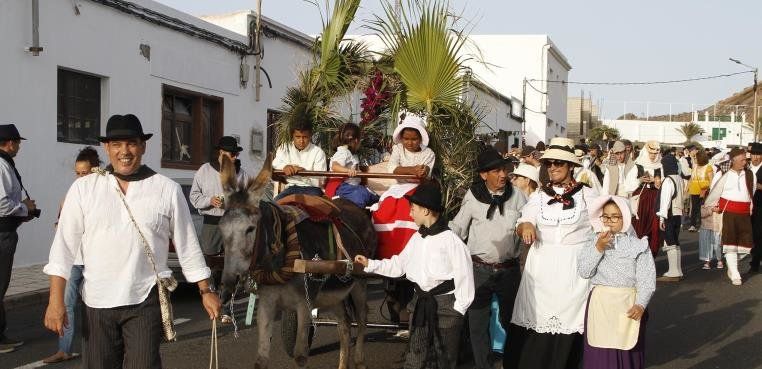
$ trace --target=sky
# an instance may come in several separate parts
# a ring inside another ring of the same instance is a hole
[[[762,66],[762,37],[753,38],[754,29],[759,36],[759,17],[762,13],[762,2],[755,0],[649,0],[627,1],[616,0],[552,1],[529,0],[521,1],[495,0],[451,0],[452,7],[470,22],[473,34],[547,34],[567,58],[573,67],[569,75],[569,81],[602,82],[634,82],[672,80],[741,72],[749,69],[727,60],[732,57],[752,66]],[[651,102],[650,112],[669,109],[667,103],[674,103],[673,112],[688,110],[691,103],[701,108],[752,85],[752,73],[727,78],[667,85],[631,86],[589,86],[569,85],[568,96],[591,95],[593,103],[601,103],[605,116],[612,117],[623,114],[626,105],[629,111],[643,116],[646,101]],[[262,14],[307,34],[318,34],[322,28],[320,14],[314,2],[324,5],[326,0],[262,0]],[[157,0],[167,5],[193,15],[211,15],[256,8],[256,0]],[[373,14],[382,12],[381,0],[363,0],[350,33],[368,33],[359,26]]]

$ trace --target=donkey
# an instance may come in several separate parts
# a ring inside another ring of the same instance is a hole
[[[363,354],[368,310],[367,303],[367,285],[365,279],[356,277],[343,281],[331,276],[323,283],[314,283],[301,274],[294,274],[292,278],[283,284],[257,285],[258,303],[257,315],[258,337],[258,349],[255,369],[268,369],[273,323],[277,313],[282,309],[296,310],[297,320],[296,342],[293,351],[296,364],[300,369],[306,367],[309,350],[309,332],[311,325],[311,308],[326,308],[336,316],[340,346],[338,369],[348,369],[351,340],[351,314],[355,317],[358,329],[354,357],[355,368],[366,369]],[[222,276],[222,300],[228,300],[239,279],[246,279],[253,264],[276,269],[285,256],[274,254],[269,244],[273,236],[265,237],[267,242],[258,241],[256,235],[273,227],[272,217],[264,213],[262,205],[278,213],[278,208],[261,202],[272,172],[269,158],[257,177],[245,184],[237,183],[232,164],[226,157],[221,166],[221,177],[225,194],[225,213],[219,224],[225,247],[224,268]],[[373,256],[377,243],[376,235],[369,218],[364,211],[348,201],[333,200],[340,209],[342,226],[339,227],[345,247],[351,258],[358,254]],[[328,224],[315,223],[307,219],[297,225],[296,230],[302,251],[302,257],[308,259],[328,247]],[[307,284],[314,287],[307,291]],[[273,216],[288,216],[280,213]]]

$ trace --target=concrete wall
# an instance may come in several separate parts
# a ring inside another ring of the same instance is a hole
[[[643,142],[651,140],[655,140],[667,145],[684,143],[686,139],[684,135],[678,131],[681,125],[686,124],[683,122],[666,122],[631,120],[604,120],[602,124],[618,129],[621,137],[634,141],[638,141]],[[749,126],[740,122],[711,122],[700,121],[694,122],[700,125],[705,131],[704,135],[695,136],[692,141],[707,142],[704,146],[713,147],[719,144],[725,147],[732,145],[738,145],[745,146],[752,140],[753,132]],[[716,141],[712,141],[712,128],[726,128],[726,135],[722,140]]]
[[[250,136],[253,130],[265,131],[267,108],[278,108],[286,87],[295,83],[296,70],[307,63],[309,51],[293,42],[275,38],[265,38],[263,42],[267,52],[262,64],[272,77],[273,89],[268,88],[264,75],[261,101],[255,103],[252,70],[249,85],[242,87],[239,81],[240,55],[220,46],[143,20],[136,17],[90,1],[78,1],[80,14],[76,16],[71,1],[40,1],[40,40],[44,50],[40,56],[34,56],[23,50],[32,44],[31,0],[0,0],[0,79],[0,123],[15,123],[26,139],[16,160],[27,188],[44,212],[40,219],[24,225],[19,229],[20,242],[13,265],[19,266],[46,262],[58,206],[74,177],[72,171],[74,156],[84,145],[57,142],[57,69],[65,68],[101,77],[101,133],[105,134],[106,121],[111,114],[133,113],[141,119],[145,131],[157,134],[149,142],[144,162],[161,173],[174,178],[192,178],[194,171],[161,168],[161,116],[162,86],[166,85],[224,98],[224,133],[239,135],[245,151],[241,158],[245,169],[254,173],[262,167],[263,157],[251,153]],[[226,37],[246,43],[248,38],[149,0],[132,0],[138,4]],[[139,54],[139,44],[151,45],[150,61]],[[253,67],[254,57],[245,57],[244,62]]]

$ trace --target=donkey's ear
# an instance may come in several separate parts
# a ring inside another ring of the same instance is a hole
[[[247,186],[247,190],[249,194],[249,199],[257,204],[264,194],[267,188],[267,186],[272,180],[272,155],[268,154],[267,158],[265,160],[263,167],[256,178],[250,181]]]
[[[222,159],[220,167],[220,177],[224,192],[229,193],[235,191],[237,188],[237,178],[234,164],[227,155],[222,155]]]

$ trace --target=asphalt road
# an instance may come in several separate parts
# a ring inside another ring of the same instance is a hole
[[[681,282],[669,284],[660,283],[649,307],[650,317],[647,330],[647,356],[648,368],[660,369],[675,368],[707,369],[714,368],[762,368],[762,308],[762,276],[756,275],[746,279],[742,287],[731,286],[723,270],[701,270],[697,257],[697,234],[683,232],[683,263],[687,278]],[[210,322],[205,318],[195,288],[191,286],[180,290],[173,295],[179,334],[179,342],[163,345],[162,352],[165,368],[182,369],[209,368]],[[9,312],[9,335],[25,340],[26,344],[14,353],[0,355],[0,368],[33,368],[41,366],[40,360],[56,351],[56,338],[44,329],[41,324],[44,306],[32,306]],[[239,337],[235,339],[231,325],[220,328],[219,351],[221,368],[252,368],[256,353],[256,328],[243,325],[245,309],[243,301],[238,308]],[[392,332],[370,328],[366,348],[366,363],[370,369],[400,368],[406,342],[394,337]],[[319,326],[308,364],[312,368],[335,368],[338,357],[338,341],[335,328]],[[295,364],[284,352],[280,337],[280,326],[277,322],[274,329],[271,368],[296,368]],[[374,321],[383,322],[378,309],[383,296],[376,285],[369,301]],[[45,368],[81,368],[81,361],[76,359],[65,363],[45,366]],[[664,257],[658,257],[656,270],[663,273],[666,268]],[[742,263],[742,272],[749,268],[745,259]],[[463,364],[460,368],[469,368],[470,364]]]

